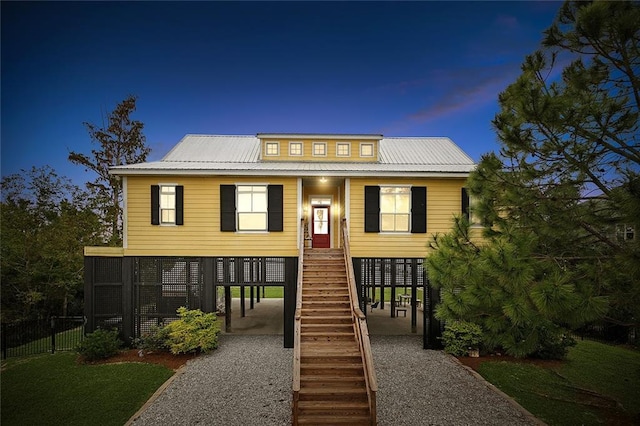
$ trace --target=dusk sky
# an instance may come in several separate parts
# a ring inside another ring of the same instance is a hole
[[[477,162],[482,154],[499,148],[491,121],[498,110],[497,95],[518,77],[522,60],[539,46],[543,30],[550,26],[559,8],[559,2],[196,2],[1,2],[1,171],[3,176],[47,164],[79,185],[95,177],[67,161],[69,150],[91,153],[92,146],[83,121],[101,125],[103,116],[131,93],[139,98],[133,118],[144,122],[144,133],[152,150],[149,160],[160,160],[185,134],[230,134],[253,135],[259,132],[308,133],[373,133],[388,136],[448,136]]]

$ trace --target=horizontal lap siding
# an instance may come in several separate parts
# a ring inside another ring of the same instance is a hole
[[[427,247],[434,234],[448,232],[453,224],[453,215],[461,215],[461,190],[466,180],[459,178],[443,179],[438,178],[405,180],[401,179],[378,180],[368,179],[351,179],[350,192],[350,230],[351,254],[355,257],[425,257],[428,251]],[[364,187],[376,185],[402,185],[423,186],[427,187],[427,234],[414,234],[364,233]]]
[[[125,250],[127,256],[249,256],[297,256],[297,178],[253,178],[179,177],[128,177],[127,221],[128,225],[128,246]],[[283,210],[284,232],[247,233],[220,232],[220,184],[238,184],[240,183],[283,185]],[[184,226],[166,226],[150,225],[150,186],[159,183],[173,183],[184,186]]]
[[[305,161],[316,162],[320,161],[341,162],[377,162],[378,142],[370,140],[345,140],[323,139],[316,139],[312,140],[308,139],[303,140],[289,139],[266,139],[262,144],[262,157],[264,161]],[[303,156],[289,156],[289,142],[302,142],[303,146]],[[322,142],[327,144],[327,156],[313,156],[313,142]],[[360,157],[360,143],[369,143],[374,145],[374,157]],[[279,142],[280,154],[276,156],[266,156],[266,142]],[[350,157],[341,156],[337,156],[337,143],[349,143],[351,147]]]

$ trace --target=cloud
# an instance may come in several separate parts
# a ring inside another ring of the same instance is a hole
[[[519,71],[518,65],[512,63],[486,67],[459,69],[441,69],[431,72],[427,83],[429,93],[436,96],[430,96],[420,109],[408,112],[385,129],[386,133],[394,133],[414,126],[453,116],[463,116],[471,110],[497,101],[498,96],[515,78]]]

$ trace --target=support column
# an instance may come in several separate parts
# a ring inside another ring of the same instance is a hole
[[[440,321],[435,318],[435,307],[438,302],[439,304],[439,290],[434,289],[433,287],[429,285],[428,279],[425,278],[426,286],[428,297],[428,328],[425,328],[426,331],[424,341],[424,349],[442,349],[442,344],[439,338],[441,336]]]
[[[417,333],[417,276],[418,278],[417,271],[418,263],[416,258],[411,259],[411,333]]]
[[[284,348],[293,348],[294,344],[294,338],[295,316],[297,286],[298,264],[298,257],[287,257],[285,260],[285,272],[284,295]]]
[[[122,257],[122,285],[123,283],[122,294],[123,299],[122,302],[122,334],[125,342],[131,342],[131,339],[134,335],[134,330],[133,287],[133,257]]]
[[[93,257],[84,256],[84,315],[86,319],[85,333],[92,333],[95,329],[94,306],[94,279],[93,275],[94,259]],[[5,335],[3,332],[3,338]]]
[[[210,257],[200,259],[203,269],[203,288],[202,290],[203,294],[202,307],[203,312],[216,312],[216,285],[214,269],[214,259]]]
[[[226,286],[224,287],[225,295],[225,332],[229,333],[230,331],[231,333],[231,290],[230,286]]]

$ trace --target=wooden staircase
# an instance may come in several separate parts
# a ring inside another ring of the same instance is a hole
[[[375,424],[375,414],[371,414],[370,396],[367,390],[367,381],[363,356],[354,317],[344,252],[342,249],[309,249],[304,252],[303,259],[301,308],[299,314],[299,391],[297,395],[294,388],[294,404],[293,423],[301,425],[308,424],[342,424],[365,425]]]

